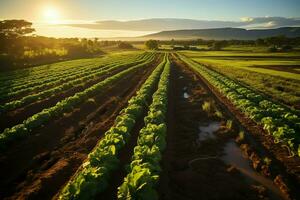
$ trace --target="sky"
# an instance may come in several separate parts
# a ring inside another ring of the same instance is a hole
[[[179,18],[205,20],[239,21],[248,17],[255,17],[276,16],[288,18],[300,18],[300,0],[0,0],[0,19],[25,19],[34,22],[35,24],[44,23],[54,24],[57,23],[85,23],[94,21],[109,20],[122,20],[120,21],[154,18]]]
[[[40,21],[43,17],[43,10],[48,6],[57,9],[62,18],[66,20],[126,20],[152,18],[180,18],[214,20],[238,20],[242,17],[255,17],[270,16],[293,17],[300,17],[300,4],[299,0],[0,0],[0,18],[4,19],[11,18],[22,18],[35,21]]]

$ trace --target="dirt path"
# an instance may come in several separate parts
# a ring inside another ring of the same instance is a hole
[[[119,111],[126,105],[128,100],[143,83],[158,62],[157,61],[146,68],[140,69],[120,80],[105,91],[94,97],[93,100],[87,102],[74,109],[72,113],[66,113],[62,118],[52,121],[45,126],[34,132],[34,134],[24,141],[14,145],[9,150],[1,159],[0,171],[5,173],[0,173],[1,186],[1,196],[11,196],[7,199],[51,199],[59,189],[72,175],[80,165],[87,155],[96,144],[103,134],[112,124]]]
[[[168,111],[168,122],[167,147],[162,160],[163,171],[158,189],[160,195],[160,199],[180,199],[184,200],[189,199],[264,199],[268,198],[275,199],[283,199],[283,195],[271,181],[262,177],[250,167],[251,163],[247,159],[243,157],[242,152],[234,140],[237,135],[238,131],[227,124],[228,117],[224,113],[222,118],[216,117],[215,111],[222,111],[222,108],[216,101],[200,79],[193,72],[182,66],[174,65],[172,69],[171,82]],[[209,103],[209,108],[206,112],[201,108],[205,101]]]

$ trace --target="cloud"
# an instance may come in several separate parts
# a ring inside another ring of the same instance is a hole
[[[298,18],[293,18],[275,17],[270,17],[266,16],[268,17],[262,17],[252,18],[252,20],[248,22],[245,23],[248,23],[243,26],[245,27],[254,29],[255,28],[272,28],[287,27],[291,27],[300,26],[300,19]],[[243,27],[242,25],[241,27]]]
[[[249,22],[253,21],[253,18],[249,17],[242,17],[241,20],[243,22]]]
[[[90,29],[115,30],[145,31],[158,31],[171,30],[194,29],[198,29],[221,28],[228,27],[237,28],[258,29],[269,28],[290,27],[300,26],[300,18],[271,17],[268,16],[264,17],[243,17],[238,21],[221,21],[215,20],[211,21],[205,20],[181,19],[171,18],[172,19],[165,18],[145,19],[141,20],[123,21],[97,21],[93,23],[89,23],[63,24],[68,26],[85,28]]]

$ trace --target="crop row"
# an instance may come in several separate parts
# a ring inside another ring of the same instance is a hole
[[[100,58],[86,59],[73,60],[69,61],[59,62],[51,64],[34,67],[22,69],[14,71],[14,75],[1,77],[0,81],[2,90],[3,86],[7,86],[14,85],[14,86],[21,85],[29,81],[27,77],[34,77],[34,79],[41,79],[53,74],[57,74],[57,75],[61,74],[62,70],[74,70],[74,68],[83,67],[88,65],[92,65],[96,62],[100,62],[106,58],[107,57],[98,57]],[[2,76],[4,75],[3,73]]]
[[[153,94],[153,101],[149,108],[148,115],[144,118],[145,126],[140,130],[137,145],[134,149],[134,154],[129,168],[129,172],[125,178],[123,184],[118,189],[118,199],[150,199],[152,200],[159,199],[155,188],[159,179],[159,175],[161,171],[160,164],[162,153],[166,146],[166,142],[165,139],[167,131],[166,121],[165,121],[167,110],[169,77],[170,73],[170,64],[168,60],[163,72],[158,86],[158,90]]]
[[[2,83],[4,82],[17,80],[21,82],[21,81],[26,79],[27,77],[23,75],[29,75],[33,76],[37,78],[47,77],[47,74],[51,74],[54,73],[59,72],[62,70],[66,70],[77,68],[81,66],[85,66],[88,65],[93,64],[96,62],[102,62],[102,60],[106,60],[110,58],[112,56],[120,57],[125,57],[133,55],[140,54],[137,52],[133,52],[135,53],[125,53],[113,55],[103,56],[97,57],[99,58],[79,59],[73,60],[54,63],[52,64],[48,64],[35,67],[26,68],[7,72],[2,73],[0,76],[0,82],[2,87]]]
[[[125,146],[126,143],[129,139],[133,128],[136,122],[142,115],[147,106],[147,102],[151,97],[153,91],[156,87],[162,71],[165,65],[165,57],[164,61],[158,65],[139,90],[134,97],[129,100],[127,107],[122,110],[116,119],[113,126],[104,134],[104,136],[89,155],[86,161],[82,165],[74,176],[63,189],[59,196],[59,199],[93,199],[97,193],[101,192],[107,188],[110,172],[118,167],[119,162],[118,158],[118,154],[121,148]]]
[[[193,61],[181,55],[179,55],[180,58],[196,71],[200,74],[222,93],[225,96],[238,108],[250,118],[258,124],[262,125],[267,132],[273,136],[275,143],[280,142],[290,149],[293,155],[297,153],[300,157],[300,118],[297,113],[297,112],[279,104],[277,104],[269,100],[265,97],[250,89],[227,77],[223,75]]]
[[[13,141],[19,138],[29,136],[32,130],[33,129],[38,127],[49,121],[52,118],[61,116],[65,112],[72,111],[73,107],[83,102],[87,99],[100,92],[106,87],[112,84],[118,80],[142,67],[144,67],[154,60],[154,56],[149,59],[143,63],[139,64],[135,66],[122,71],[110,77],[109,77],[102,81],[78,93],[59,102],[55,106],[48,108],[44,109],[40,112],[35,114],[27,119],[23,121],[23,123],[16,125],[11,128],[7,128],[0,136],[0,148],[2,149],[6,147],[9,142]]]
[[[79,77],[85,76],[90,74],[100,69],[105,69],[115,65],[118,65],[143,59],[143,57],[140,58],[142,59],[137,59],[139,58],[135,56],[131,58],[129,58],[117,59],[112,57],[109,63],[109,59],[105,61],[99,62],[92,65],[88,65],[83,67],[78,67],[78,69],[67,70],[62,70],[57,74],[50,74],[46,77],[41,79],[36,79],[32,76],[27,77],[32,81],[28,80],[27,82],[20,85],[16,86],[11,85],[4,89],[0,90],[0,100],[1,100],[13,97],[22,94],[47,88],[57,85],[61,83],[65,83],[67,81],[73,80]]]
[[[95,79],[104,75],[108,75],[114,71],[115,70],[119,69],[143,62],[153,56],[149,54],[148,56],[144,57],[144,59],[142,60],[138,60],[132,63],[117,64],[107,68],[101,68],[97,70],[92,73],[88,73],[84,74],[76,75],[61,80],[63,84],[57,86],[44,91],[32,94],[24,97],[18,100],[12,101],[0,106],[0,114],[17,108],[33,102],[37,100],[40,100],[47,97],[47,98],[57,94],[61,92],[80,85],[87,82],[95,80]]]
[[[109,59],[107,59],[101,58],[103,59],[98,59],[92,63],[86,64],[83,63],[75,68],[73,66],[72,68],[68,67],[64,68],[60,67],[59,70],[50,70],[46,72],[48,73],[43,73],[43,75],[35,75],[29,74],[29,75],[22,78],[22,80],[18,79],[14,79],[10,81],[7,81],[1,85],[0,92],[0,96],[5,98],[5,94],[10,94],[6,96],[12,96],[22,92],[26,92],[27,90],[25,89],[30,89],[36,86],[42,86],[48,83],[54,83],[64,78],[85,72],[88,73],[88,71],[93,71],[91,70],[105,67],[105,65],[109,63],[111,64],[115,64],[108,62],[113,60],[113,58]],[[38,89],[38,87],[37,88],[34,89]]]
[[[71,68],[79,65],[82,64],[86,65],[91,63],[91,60],[95,60],[93,59],[77,59],[79,60],[63,61],[52,64],[48,64],[35,67],[26,68],[10,71],[1,73],[0,76],[0,82],[1,84],[4,82],[12,80],[17,80],[15,79],[21,80],[25,78],[24,75],[25,74],[30,74],[34,76],[38,75],[45,76],[44,72],[48,71],[53,72],[62,68]]]

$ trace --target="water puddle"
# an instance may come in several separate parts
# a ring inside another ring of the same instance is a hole
[[[264,186],[265,187],[270,191],[273,198],[276,199],[287,199],[284,194],[281,193],[281,192],[270,179],[268,179],[258,173],[250,166],[250,162],[244,157],[242,152],[241,150],[234,141],[235,140],[230,140],[226,145],[224,149],[225,156],[221,157],[221,159],[227,164],[232,165],[240,171],[247,179],[247,181],[252,182],[257,182]]]
[[[186,99],[190,97],[190,95],[186,92],[184,92],[183,95],[184,98]]]
[[[207,139],[213,139],[217,136],[214,135],[214,132],[218,130],[220,127],[221,123],[219,122],[213,121],[206,125],[203,125],[199,126],[199,129],[200,133],[198,135],[198,140],[199,142],[203,141]]]
[[[187,87],[185,86],[183,89],[183,97],[186,99],[190,97],[190,96],[187,91]]]

